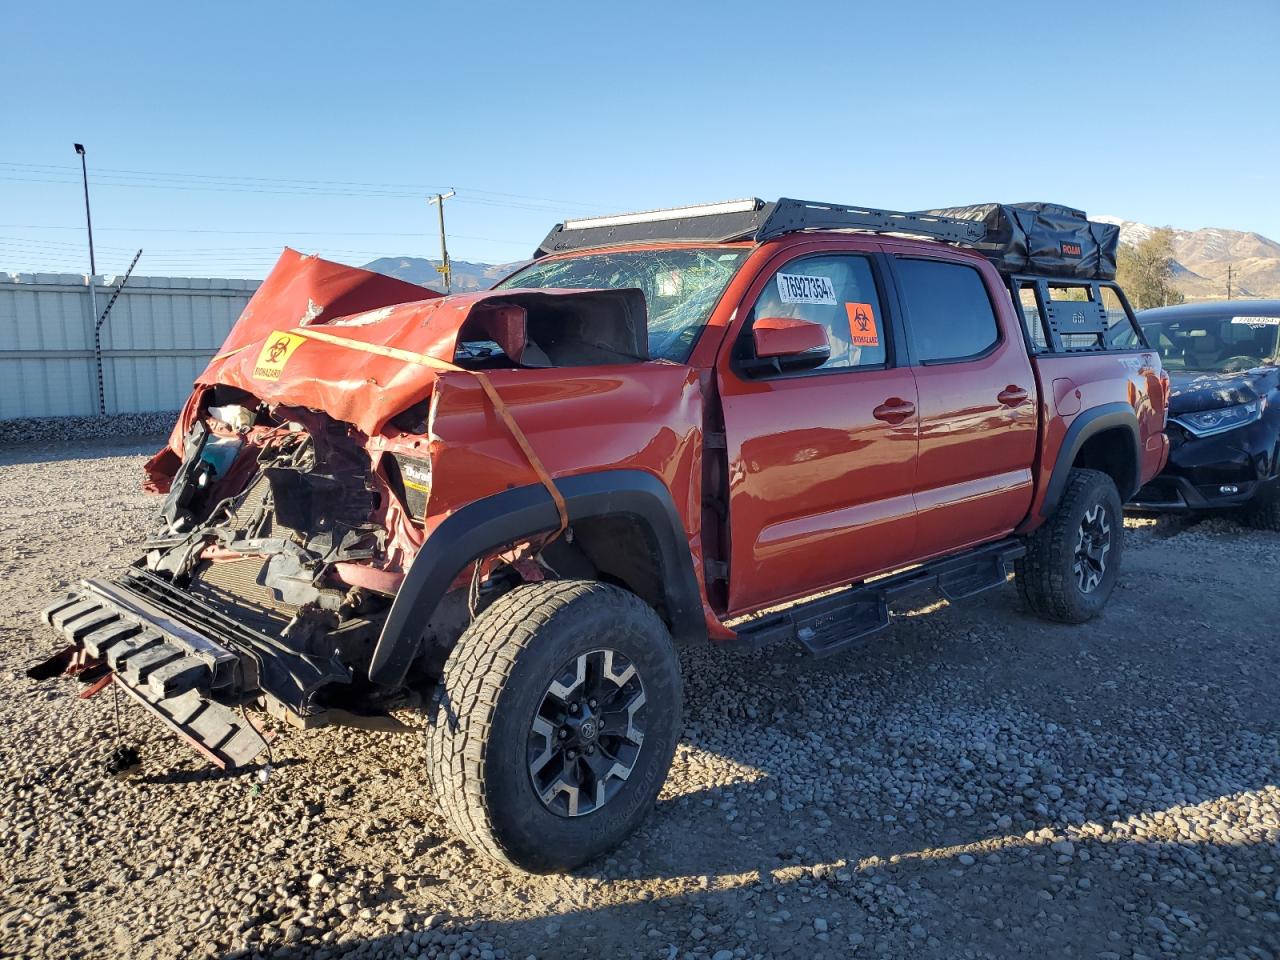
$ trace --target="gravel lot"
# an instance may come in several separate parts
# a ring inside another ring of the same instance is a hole
[[[276,743],[271,777],[218,775],[132,705],[121,703],[125,736],[145,757],[140,777],[117,783],[99,771],[114,738],[111,694],[81,702],[69,681],[30,682],[21,671],[55,644],[34,615],[49,597],[74,580],[126,562],[156,503],[138,491],[139,467],[159,443],[0,447],[0,770],[0,954],[47,957],[325,956],[737,958],[741,957],[1280,957],[1279,538],[1216,520],[1187,527],[1131,521],[1122,582],[1103,618],[1081,629],[1044,624],[1019,611],[1012,585],[967,603],[903,610],[891,632],[856,653],[817,663],[780,649],[749,655],[703,649],[686,652],[686,730],[658,810],[611,859],[565,878],[504,875],[447,835],[423,783],[421,734],[285,733]]]

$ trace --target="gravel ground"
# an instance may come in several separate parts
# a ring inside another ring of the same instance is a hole
[[[704,958],[793,957],[1280,957],[1280,760],[1277,691],[1280,538],[1215,520],[1192,526],[1130,522],[1122,582],[1103,618],[1081,629],[1044,624],[1019,611],[1012,585],[971,602],[903,610],[891,632],[859,651],[825,662],[808,661],[783,648],[749,655],[706,649],[686,651],[686,730],[659,806],[640,833],[604,862],[562,878],[504,875],[447,835],[424,786],[420,733],[287,732],[276,742],[272,775],[218,776],[136,709],[122,708],[124,735],[145,757],[142,775],[119,783],[100,774],[100,761],[114,741],[111,695],[80,702],[68,681],[29,682],[21,670],[55,643],[34,615],[47,598],[75,579],[124,562],[156,503],[138,492],[139,466],[159,441],[140,445],[25,446],[0,449],[0,717],[8,734],[0,745],[0,954],[44,957],[335,956]]]
[[[167,436],[178,416],[177,412],[117,414],[101,416],[88,416],[0,419],[0,446],[56,443],[68,441],[94,441],[104,437],[127,438],[158,435]]]

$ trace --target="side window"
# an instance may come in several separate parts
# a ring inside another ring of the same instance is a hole
[[[871,265],[867,257],[853,254],[808,257],[789,262],[770,277],[758,296],[750,317],[751,323],[764,318],[787,318],[804,320],[821,326],[826,330],[830,351],[829,360],[809,372],[885,365],[887,358],[885,320]],[[744,336],[750,337],[749,323],[744,329]]]
[[[964,359],[982,353],[999,341],[999,334],[996,319],[986,287],[979,272],[975,268],[960,264],[918,259],[898,258],[897,271],[907,310],[907,325],[915,358],[924,362]]]

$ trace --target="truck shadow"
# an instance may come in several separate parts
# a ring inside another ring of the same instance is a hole
[[[1273,907],[1227,887],[1227,878],[1267,861],[1267,845],[1147,842],[1136,852],[1108,840],[1076,840],[1069,862],[1052,853],[1048,843],[1007,845],[994,854],[942,851],[920,852],[854,865],[799,862],[790,867],[740,876],[714,875],[709,889],[700,889],[692,876],[683,890],[653,898],[637,887],[634,897],[600,907],[557,910],[518,919],[495,921],[479,916],[410,912],[401,931],[375,937],[349,937],[270,953],[272,957],[407,956],[491,956],[483,951],[504,950],[507,957],[709,957],[723,949],[745,949],[739,956],[847,957],[852,956],[932,957],[1042,955],[1155,955],[1172,950],[1196,956],[1222,956],[1253,947],[1280,948]],[[1184,869],[1173,864],[1204,864],[1203,897],[1197,897],[1150,873]],[[1117,875],[1111,867],[1125,858],[1141,863]],[[1121,879],[1108,888],[1108,873]]]
[[[1074,680],[1042,663],[1074,629],[1046,627],[1019,652],[1021,688],[1001,682],[999,641],[968,635],[969,626],[1014,615],[1010,589],[971,615],[953,610],[903,623],[879,647],[820,664],[776,652],[747,656],[725,670],[722,651],[685,651],[686,732],[656,811],[636,834],[610,856],[567,877],[510,877],[512,896],[487,908],[451,904],[411,908],[401,933],[298,947],[297,955],[405,955],[436,948],[440,956],[503,948],[509,957],[696,956],[743,946],[746,956],[931,956],[999,956],[1040,951],[1051,956],[1184,950],[1191,955],[1223,955],[1256,943],[1280,950],[1280,904],[1258,899],[1257,889],[1273,892],[1280,859],[1280,827],[1257,811],[1257,793],[1273,811],[1280,777],[1280,745],[1273,725],[1255,725],[1210,683],[1199,696],[1180,688],[1176,723],[1166,677],[1103,665],[1099,683],[1082,668]],[[945,633],[952,648],[942,663],[930,646]],[[604,907],[561,907],[596,900]]]

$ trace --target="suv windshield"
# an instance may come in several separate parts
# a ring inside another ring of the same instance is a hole
[[[1276,362],[1280,317],[1258,316],[1251,314],[1246,303],[1208,315],[1202,314],[1175,319],[1139,319],[1150,344],[1159,351],[1166,369],[1213,373],[1237,372]]]
[[[647,303],[649,352],[651,357],[685,363],[718,298],[750,251],[745,248],[708,247],[632,251],[584,255],[533,263],[497,285],[496,289],[531,288],[619,289],[639,288]]]

